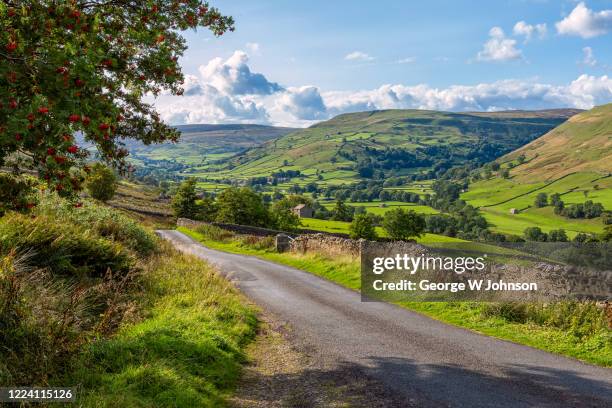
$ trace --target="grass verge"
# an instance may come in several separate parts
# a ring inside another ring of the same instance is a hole
[[[476,302],[399,302],[399,306],[418,312],[440,321],[472,330],[483,334],[575,358],[591,363],[608,367],[612,366],[612,332],[608,329],[603,311],[596,309],[593,304],[558,304],[539,307],[535,305],[505,305]],[[309,253],[303,254],[287,253],[279,254],[271,248],[253,245],[247,240],[239,240],[226,237],[222,240],[213,239],[206,235],[179,226],[179,230],[211,248],[236,253],[251,255],[301,269],[330,280],[354,290],[360,290],[360,266],[358,260],[348,258],[330,259],[322,255]]]
[[[254,311],[245,304],[236,290],[207,264],[193,257],[166,250],[163,254],[150,260],[144,280],[144,319],[139,323],[122,327],[114,337],[92,343],[76,362],[68,383],[79,383],[80,402],[83,406],[108,407],[172,406],[177,407],[221,407],[237,381],[244,358],[243,348],[255,337],[256,320]]]

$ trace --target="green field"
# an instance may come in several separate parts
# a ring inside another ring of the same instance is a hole
[[[301,227],[305,229],[310,229],[324,232],[348,234],[350,222],[327,220],[322,220],[311,218],[301,218]],[[421,237],[417,239],[417,242],[423,243],[438,242],[466,242],[456,238],[449,237],[442,235],[425,233]],[[376,227],[376,231],[380,237],[386,237],[388,236],[384,230],[380,227]]]
[[[591,233],[600,233],[604,230],[601,218],[587,220],[579,219],[571,219],[554,214],[552,207],[534,208],[535,197],[540,193],[552,194],[559,193],[565,204],[582,203],[586,200],[591,200],[602,203],[605,209],[612,210],[612,177],[594,172],[580,172],[567,175],[551,181],[528,184],[512,179],[495,178],[470,185],[468,192],[464,193],[461,198],[480,209],[487,220],[491,223],[492,229],[501,232],[521,235],[527,227],[538,226],[545,231],[562,228],[566,230],[570,238],[580,232]],[[511,214],[510,209],[517,209],[519,214]]]
[[[353,207],[364,207],[368,213],[379,215],[383,215],[389,210],[397,208],[402,208],[406,210],[413,210],[418,213],[425,214],[435,214],[439,212],[431,207],[410,203],[391,201],[374,201],[370,202],[347,202],[346,204]],[[332,202],[324,202],[323,206],[331,210],[335,206],[335,202],[331,201]]]

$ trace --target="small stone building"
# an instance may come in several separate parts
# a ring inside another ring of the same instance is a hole
[[[518,214],[519,212],[520,211],[515,208],[511,208],[509,212],[511,213],[509,214]]]
[[[293,213],[297,215],[298,217],[303,218],[312,218],[313,216],[313,212],[312,208],[311,208],[305,204],[299,204],[293,208]]]

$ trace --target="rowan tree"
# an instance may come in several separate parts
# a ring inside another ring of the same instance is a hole
[[[186,42],[179,32],[204,26],[218,36],[233,28],[233,20],[200,0],[20,0],[0,2],[0,148],[0,167],[10,166],[18,173],[27,169],[33,170],[62,196],[73,196],[81,187],[82,179],[79,169],[84,169],[89,147],[96,147],[101,159],[124,172],[127,167],[125,160],[128,153],[122,141],[126,138],[135,138],[146,144],[178,140],[179,132],[164,123],[152,105],[142,100],[145,95],[157,96],[162,92],[178,95],[182,94],[183,75],[177,60],[186,49]],[[79,131],[87,146],[79,146],[74,138]]]

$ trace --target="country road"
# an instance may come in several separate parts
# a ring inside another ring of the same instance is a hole
[[[179,231],[161,230],[158,235],[172,242],[177,249],[197,256],[217,265],[224,275],[235,282],[242,292],[255,303],[289,324],[296,342],[318,359],[364,374],[383,384],[388,391],[404,402],[403,406],[434,407],[612,407],[612,369],[597,367],[535,349],[481,335],[436,321],[390,304],[373,302],[363,303],[359,294],[306,272],[253,257],[231,254],[206,248]]]

